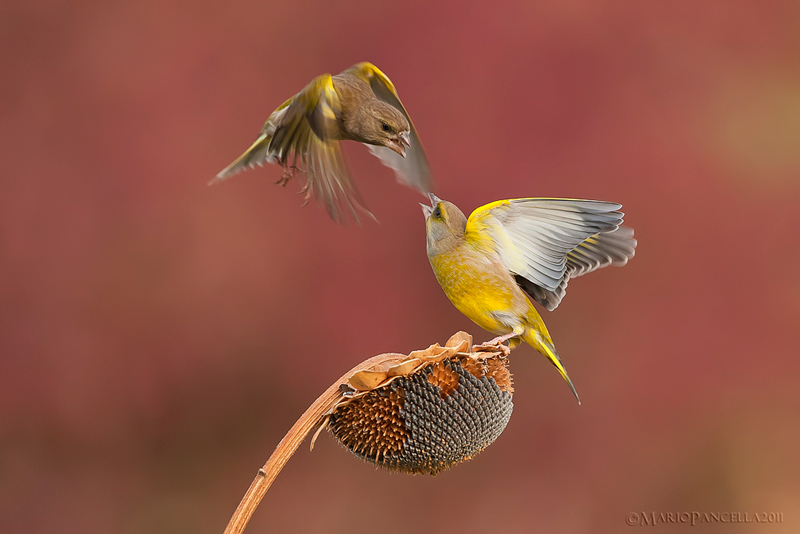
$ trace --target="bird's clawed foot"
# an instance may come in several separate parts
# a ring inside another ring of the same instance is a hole
[[[504,356],[508,356],[511,351],[511,347],[503,343],[514,337],[518,337],[520,334],[516,332],[512,332],[510,333],[496,337],[489,341],[479,345],[474,346],[473,349],[484,350],[500,350]]]
[[[300,189],[299,194],[303,194],[304,196],[304,200],[302,206],[303,206],[307,205],[311,197],[310,185],[309,182],[305,182],[307,183]]]
[[[499,349],[503,354],[504,356],[508,356],[511,352],[511,348],[503,343],[511,338],[519,336],[519,334],[511,331],[511,333],[497,337],[489,341],[473,347],[473,351],[488,350],[495,350]]]
[[[275,182],[278,185],[285,187],[294,176],[295,171],[297,170],[297,166],[291,165],[293,166],[284,166],[281,178]]]
[[[516,332],[512,332],[510,333],[496,337],[486,343],[489,344],[500,344],[512,338],[517,337],[521,334]]]
[[[510,354],[511,350],[508,346],[501,343],[493,343],[490,341],[477,345],[473,345],[472,350],[474,352],[495,352],[499,350],[503,355],[505,357]]]

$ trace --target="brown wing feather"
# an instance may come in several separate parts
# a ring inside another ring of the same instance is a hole
[[[239,158],[219,174],[214,181],[225,178],[255,165],[267,162],[277,162],[285,168],[300,165],[308,178],[304,190],[326,209],[333,220],[344,223],[343,213],[350,211],[358,221],[358,209],[371,216],[357,190],[349,179],[336,132],[340,104],[330,74],[324,74],[314,79],[299,93],[287,101],[270,116],[257,141]]]

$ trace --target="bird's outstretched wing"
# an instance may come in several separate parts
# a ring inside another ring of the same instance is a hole
[[[343,72],[357,77],[368,83],[378,99],[400,110],[405,116],[410,126],[410,146],[404,158],[389,148],[367,145],[371,152],[380,159],[383,164],[394,170],[400,183],[416,189],[424,194],[432,191],[432,183],[427,158],[419,136],[411,118],[399,98],[394,86],[388,77],[375,66],[367,62],[357,64]]]
[[[254,168],[256,165],[261,166],[265,163],[273,163],[277,161],[276,155],[271,153],[269,149],[275,129],[275,125],[280,123],[288,107],[292,104],[296,97],[294,95],[285,102],[270,115],[263,127],[258,138],[245,152],[224,169],[217,174],[215,178],[210,181],[208,185],[212,185],[250,168]]]
[[[474,246],[490,248],[496,252],[505,266],[515,275],[520,286],[538,302],[551,311],[558,306],[565,293],[568,280],[609,265],[623,265],[634,256],[636,244],[631,228],[620,227],[623,220],[619,204],[599,201],[549,198],[526,198],[494,202],[475,210],[468,219],[464,238]]]
[[[338,222],[343,221],[343,212],[350,211],[358,221],[357,207],[370,215],[354,185],[350,182],[338,140],[332,129],[337,128],[336,119],[340,104],[330,74],[324,74],[311,81],[306,87],[271,114],[255,143],[241,156],[217,175],[215,181],[226,178],[250,167],[268,162],[278,162],[284,169],[285,174],[291,176],[291,171],[300,164],[307,177],[307,183],[303,190],[324,206],[331,218]]]

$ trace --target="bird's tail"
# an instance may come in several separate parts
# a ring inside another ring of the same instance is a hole
[[[522,336],[522,339],[546,357],[557,369],[561,375],[568,384],[579,404],[580,404],[580,399],[572,382],[565,368],[562,363],[554,345],[547,335],[542,335],[536,328],[527,328]]]
[[[257,165],[261,166],[266,162],[274,162],[275,156],[271,154],[269,149],[272,138],[272,131],[266,130],[261,133],[256,141],[245,152],[219,173],[208,183],[211,185],[249,168],[254,167]]]

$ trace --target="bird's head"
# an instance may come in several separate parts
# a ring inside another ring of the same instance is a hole
[[[373,107],[367,134],[368,142],[375,145],[388,147],[401,156],[405,157],[406,151],[410,146],[410,125],[405,116],[395,107],[378,100]]]
[[[459,244],[464,235],[467,219],[461,210],[452,203],[440,199],[433,194],[428,193],[432,205],[420,204],[426,219],[427,250],[429,257],[451,250]]]

